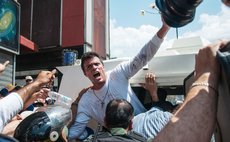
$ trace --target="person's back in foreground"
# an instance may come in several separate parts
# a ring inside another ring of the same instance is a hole
[[[177,112],[174,115],[170,121],[160,133],[155,137],[154,142],[164,142],[168,141],[173,142],[210,142],[212,136],[216,125],[217,106],[218,94],[217,90],[219,82],[220,71],[220,67],[216,57],[218,50],[226,45],[226,42],[222,41],[215,44],[212,44],[200,50],[196,57],[195,70],[195,80],[190,89],[184,102]]]
[[[106,108],[105,123],[107,130],[106,132],[103,132],[96,136],[97,137],[96,141],[99,142],[143,142],[147,140],[140,134],[132,131],[131,132],[132,126],[132,120],[134,116],[134,111],[132,105],[127,101],[123,99],[115,99],[111,101],[110,101],[107,106]]]

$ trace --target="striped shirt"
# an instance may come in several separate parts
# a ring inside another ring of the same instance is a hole
[[[141,134],[146,138],[154,138],[163,128],[169,121],[172,116],[172,114],[166,111],[162,111],[162,110],[156,107],[152,107],[151,109],[146,112],[142,113],[139,114],[134,117],[133,122],[133,130]]]

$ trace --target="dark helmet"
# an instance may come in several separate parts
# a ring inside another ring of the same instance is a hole
[[[51,105],[53,106],[42,107],[40,108],[34,113],[25,118],[18,126],[15,131],[14,137],[18,140],[23,142],[38,141],[42,141],[46,140],[55,141],[59,138],[63,129],[66,129],[66,125],[70,122],[72,115],[71,110],[68,108],[63,106],[55,105]]]
[[[161,12],[164,20],[167,24],[168,25],[172,27],[180,27],[184,26],[193,21],[193,20],[195,16],[196,7],[204,0],[157,0],[155,1],[157,6]]]

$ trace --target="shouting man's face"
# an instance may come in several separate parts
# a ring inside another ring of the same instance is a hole
[[[94,89],[100,89],[104,84],[106,80],[106,77],[104,67],[99,58],[97,57],[92,57],[94,58],[87,59],[84,64],[84,75],[88,77],[96,88]]]

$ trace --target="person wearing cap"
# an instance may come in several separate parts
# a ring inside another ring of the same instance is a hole
[[[26,85],[27,85],[33,82],[33,78],[31,76],[27,76],[25,77]]]

